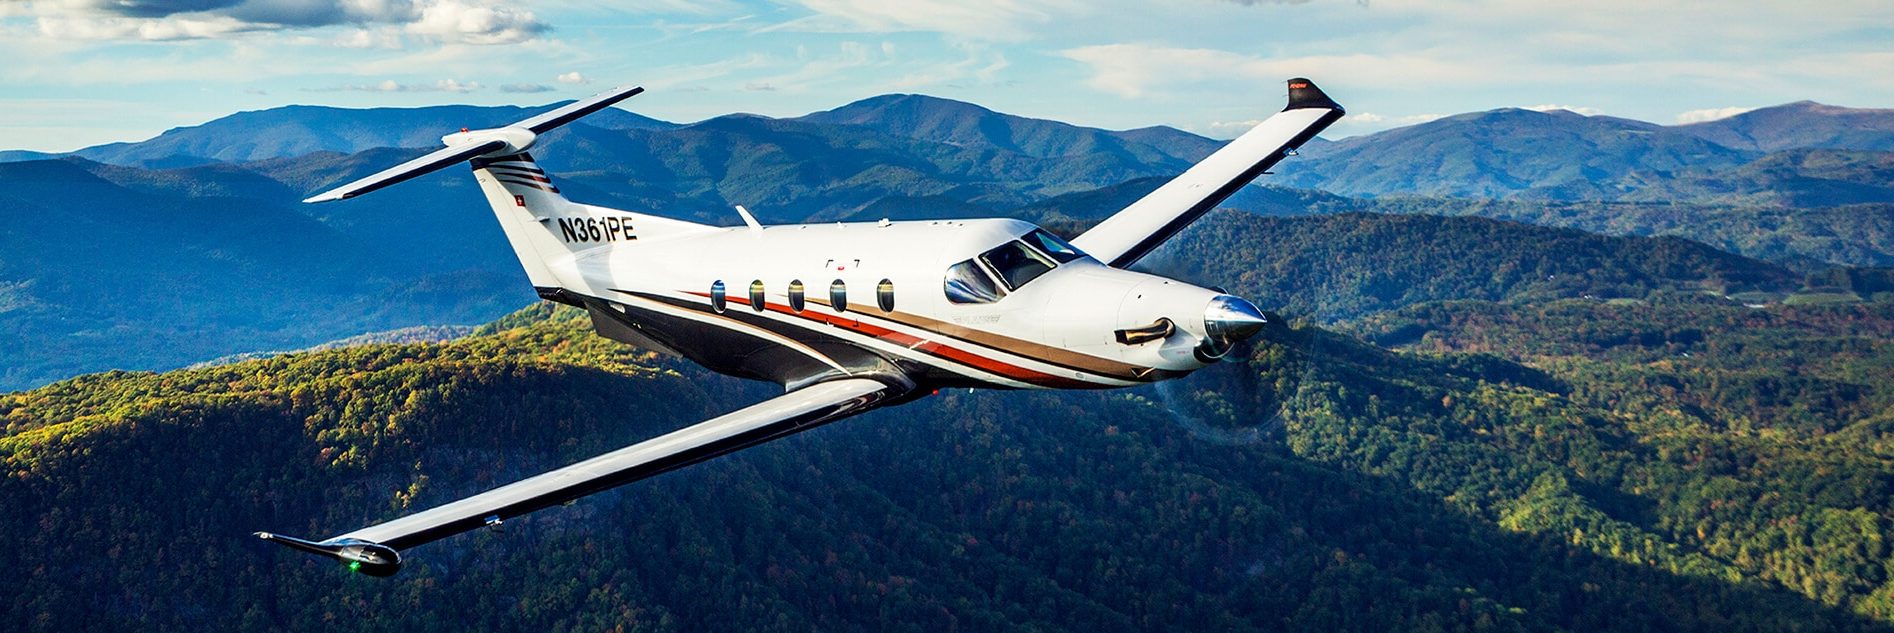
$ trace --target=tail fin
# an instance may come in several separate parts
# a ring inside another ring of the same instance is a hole
[[[584,283],[576,268],[577,254],[598,248],[715,229],[709,226],[572,202],[566,199],[526,152],[541,134],[642,92],[640,87],[620,87],[504,127],[453,133],[442,138],[445,148],[306,199],[309,203],[345,200],[465,161],[472,162],[476,178],[532,283],[544,295],[562,288],[582,288]]]
[[[544,294],[549,290],[577,286],[576,270],[572,266],[578,254],[600,248],[713,230],[710,226],[598,206],[575,203],[565,198],[546,172],[526,152],[502,155],[475,157],[471,161],[475,177],[534,286]]]

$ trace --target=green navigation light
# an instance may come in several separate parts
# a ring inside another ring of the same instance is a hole
[[[361,561],[351,561],[348,565],[349,570],[354,571],[359,571],[361,566]]]

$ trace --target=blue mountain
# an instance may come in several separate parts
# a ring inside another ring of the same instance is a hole
[[[1894,109],[1872,109],[1835,106],[1808,101],[1799,102],[1758,109],[1720,120],[1677,126],[1673,129],[1732,148],[1768,152],[1796,149],[1821,149],[1894,151]]]
[[[354,109],[299,105],[236,113],[198,125],[171,129],[147,141],[109,144],[77,150],[74,155],[108,164],[164,168],[220,162],[242,162],[299,156],[321,151],[351,153],[382,147],[418,148],[439,146],[439,137],[463,129],[504,125],[559,106],[564,102],[529,108],[509,106],[486,107],[453,105],[409,108]],[[673,128],[673,124],[618,109],[609,109],[586,118],[589,126],[622,130],[653,130]]]

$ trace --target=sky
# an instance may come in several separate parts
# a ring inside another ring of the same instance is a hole
[[[973,102],[1003,112],[1111,129],[1165,125],[1227,139],[1281,107],[1287,77],[1311,77],[1350,111],[1326,136],[1351,136],[1457,113],[1506,107],[1555,108],[1666,123],[1700,121],[1800,99],[1854,107],[1894,108],[1894,2],[1879,0],[1676,2],[1661,0],[1465,0],[1165,0],[633,0],[620,2],[432,0],[0,0],[0,148],[63,151],[113,141],[136,141],[231,113],[294,104],[366,107],[454,103],[531,105],[578,98],[624,83],[649,89],[623,107],[648,116],[685,123],[734,112],[791,117],[886,93],[919,93]]]

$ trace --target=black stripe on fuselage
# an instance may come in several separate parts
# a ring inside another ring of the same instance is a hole
[[[1056,363],[1040,358],[1001,349],[904,323],[887,321],[875,326],[881,329],[892,329],[888,324],[918,329],[948,340],[961,342],[966,347],[1020,357],[1082,374],[1094,380],[1122,381],[1135,383],[1152,382],[1159,376],[1168,377],[1171,373],[1155,370],[1147,377],[1141,378],[1109,375]],[[731,308],[718,316],[737,318],[741,322],[801,341],[799,336],[783,331],[787,328],[794,332],[816,332],[814,326],[817,322],[806,318],[801,322],[786,323],[749,310],[745,304],[733,303]],[[706,304],[647,293],[613,289],[614,291],[702,313],[717,314]],[[1038,384],[1032,380],[969,364],[953,358],[920,350],[914,352],[986,375],[992,375],[1029,384]],[[1038,385],[1044,387],[1069,387],[1068,382],[1080,382],[1081,386],[1093,388],[1115,388],[1122,385],[1111,383],[1095,383],[1054,376],[1059,380],[1058,384]],[[845,318],[863,321],[864,313],[846,313]],[[859,344],[844,339],[843,344],[859,348]],[[1046,373],[1022,367],[1023,371],[1041,374]],[[1011,365],[1011,362],[988,359],[996,363]],[[868,333],[855,333],[859,335],[874,338]]]

